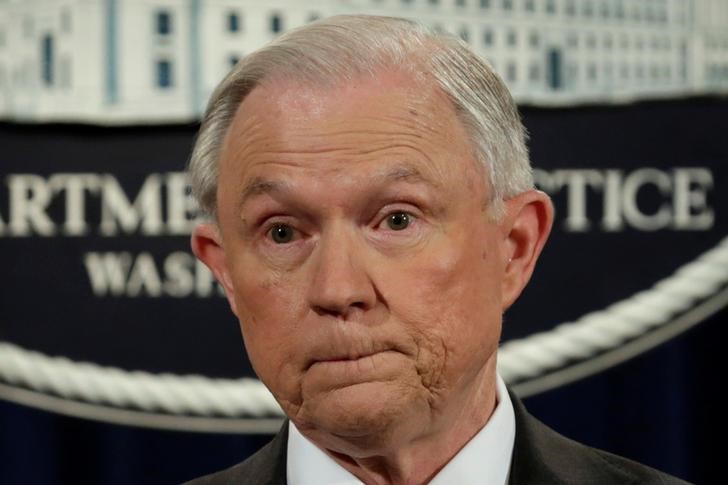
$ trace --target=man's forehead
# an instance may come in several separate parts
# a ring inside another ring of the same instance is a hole
[[[357,185],[365,184],[374,189],[379,189],[388,184],[398,182],[412,184],[421,184],[435,189],[443,187],[441,181],[423,166],[414,162],[400,162],[387,166],[383,166],[366,174],[366,179],[357,178],[349,181]],[[244,205],[246,201],[260,195],[267,194],[283,194],[295,191],[297,180],[295,176],[277,175],[259,175],[250,175],[243,184],[240,194],[240,205]]]
[[[325,150],[329,141],[335,142],[334,137],[343,133],[353,134],[358,130],[363,143],[369,135],[373,146],[377,143],[385,144],[394,136],[405,134],[415,137],[413,145],[426,145],[428,140],[433,141],[443,134],[448,138],[456,138],[458,131],[463,132],[463,127],[449,99],[440,90],[405,73],[385,71],[375,77],[366,77],[332,85],[325,84],[318,86],[289,79],[273,78],[254,88],[240,105],[227,133],[223,149],[223,156],[238,159],[253,148],[288,149]],[[378,132],[380,136],[378,140],[373,139]]]
[[[223,164],[227,165],[226,173],[233,175],[240,204],[255,195],[279,193],[306,179],[316,184],[314,177],[347,184],[346,172],[358,164],[364,169],[355,175],[369,187],[395,181],[424,184],[432,188],[441,188],[446,179],[450,179],[457,159],[466,159],[473,164],[472,144],[448,97],[437,88],[402,72],[384,72],[376,78],[367,77],[332,87],[328,85],[317,86],[288,79],[272,79],[255,88],[241,104],[229,132],[223,152]]]

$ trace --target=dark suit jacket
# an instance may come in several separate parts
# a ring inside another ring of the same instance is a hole
[[[529,414],[516,396],[511,393],[515,413],[516,434],[508,485],[647,485],[651,484],[676,485],[687,483],[653,469],[624,458],[599,450],[582,445],[560,435]],[[288,425],[287,421],[278,434],[267,445],[243,462],[231,468],[188,482],[195,485],[249,484],[254,485],[286,485],[286,476]]]

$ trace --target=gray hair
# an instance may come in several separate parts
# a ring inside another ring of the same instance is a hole
[[[491,195],[491,214],[499,218],[503,209],[503,200],[533,187],[533,178],[526,146],[526,133],[507,87],[490,66],[459,39],[451,35],[437,33],[407,19],[359,15],[328,17],[287,32],[272,42],[242,59],[214,91],[207,107],[189,164],[193,192],[203,210],[212,216],[216,215],[218,164],[224,139],[239,106],[253,89],[273,77],[281,77],[317,85],[338,83],[364,76],[376,77],[383,69],[394,68],[410,73],[417,80],[432,79],[451,101],[459,118],[470,135],[476,158],[486,169]]]

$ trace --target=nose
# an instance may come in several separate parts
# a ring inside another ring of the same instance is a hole
[[[346,320],[358,312],[366,311],[374,306],[377,297],[374,285],[367,270],[365,244],[357,240],[356,235],[347,233],[345,229],[340,227],[323,236],[319,241],[315,256],[311,261],[313,273],[308,295],[311,308],[320,315],[329,315]]]

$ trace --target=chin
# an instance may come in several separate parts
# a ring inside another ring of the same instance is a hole
[[[294,422],[301,431],[324,442],[337,451],[355,456],[357,450],[372,450],[389,448],[396,444],[395,441],[404,440],[408,429],[421,429],[415,422],[429,417],[429,408],[425,399],[409,387],[404,387],[391,382],[358,384],[330,391],[305,402]]]

